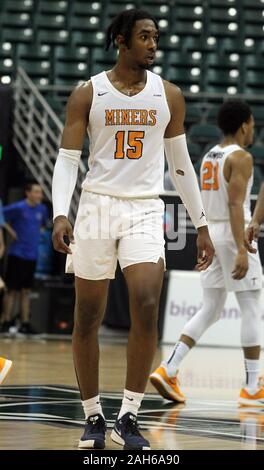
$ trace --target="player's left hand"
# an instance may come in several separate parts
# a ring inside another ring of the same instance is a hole
[[[256,247],[256,243],[259,237],[260,229],[260,225],[256,222],[251,222],[247,228],[245,232],[244,242],[245,246],[246,247],[248,252],[252,253],[256,253],[257,251]]]
[[[202,271],[207,269],[209,267],[213,260],[213,258],[215,251],[209,234],[207,225],[202,227],[198,228],[197,245],[197,263],[196,268],[198,271]]]

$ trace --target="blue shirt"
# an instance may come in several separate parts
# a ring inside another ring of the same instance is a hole
[[[18,240],[13,241],[9,248],[8,253],[28,260],[36,260],[38,253],[38,247],[40,236],[40,228],[45,225],[48,219],[48,212],[47,208],[43,203],[33,207],[28,204],[26,200],[22,200],[4,207],[3,210],[6,222],[10,222],[18,237]]]
[[[0,198],[0,228],[2,228],[4,224],[5,220],[4,219],[3,211],[2,202]]]

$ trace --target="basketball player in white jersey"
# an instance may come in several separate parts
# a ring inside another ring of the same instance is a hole
[[[158,41],[158,25],[149,13],[139,10],[129,10],[120,13],[113,21],[107,30],[107,50],[111,44],[116,44],[119,50],[118,60],[112,70],[100,73],[74,91],[68,102],[66,123],[63,134],[61,146],[54,171],[53,184],[54,229],[53,238],[55,250],[68,253],[67,270],[73,268],[75,275],[76,300],[73,339],[73,356],[86,422],[85,431],[79,442],[80,448],[105,448],[106,425],[100,401],[98,379],[99,348],[98,343],[98,330],[104,315],[110,278],[114,278],[118,259],[127,283],[129,293],[131,324],[127,352],[127,374],[123,402],[110,438],[127,449],[150,449],[150,444],[139,432],[136,418],[144,393],[157,343],[157,315],[164,270],[163,202],[158,198],[163,189],[164,157],[164,145],[174,181],[198,231],[198,269],[205,269],[211,263],[214,251],[209,235],[198,185],[188,152],[184,132],[184,99],[179,89],[148,70],[153,63]],[[72,194],[75,186],[78,165],[86,129],[88,129],[90,144],[89,170],[85,179],[73,235],[71,226],[67,218]],[[66,234],[71,242],[69,248],[63,241]]]
[[[214,147],[204,156],[201,167],[201,181],[202,197],[209,224],[209,232],[215,248],[215,256],[213,262],[201,275],[203,290],[203,304],[201,309],[188,321],[183,330],[179,340],[169,358],[160,365],[150,376],[150,380],[164,398],[177,402],[185,402],[185,397],[179,387],[177,376],[179,366],[181,362],[205,331],[214,323],[219,320],[221,312],[224,306],[228,291],[234,291],[241,311],[241,342],[244,352],[246,375],[246,385],[241,389],[238,401],[240,405],[264,406],[264,388],[259,382],[259,370],[261,315],[260,296],[262,284],[262,268],[258,254],[254,252],[254,247],[249,246],[249,254],[244,244],[244,237],[245,229],[251,219],[250,206],[250,195],[253,179],[253,163],[251,154],[244,149],[253,142],[254,120],[250,108],[247,103],[239,100],[228,100],[221,106],[218,116],[218,124],[224,135],[222,142]]]

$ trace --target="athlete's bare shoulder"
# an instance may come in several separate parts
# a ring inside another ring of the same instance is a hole
[[[232,172],[230,173],[239,174],[243,174],[248,177],[250,176],[252,172],[253,162],[253,158],[251,154],[247,151],[243,149],[239,149],[231,153],[227,158],[227,162],[226,170]]]
[[[241,149],[236,150],[228,155],[228,160],[234,164],[241,164],[245,165],[249,164],[253,162],[253,158],[250,152],[247,151],[241,148]]]
[[[176,114],[174,113],[180,114],[178,113],[185,115],[185,102],[183,94],[181,89],[176,85],[164,79],[162,79],[165,92],[169,108],[170,108],[171,114]]]
[[[70,96],[68,100],[67,107],[67,112],[74,112],[74,113],[78,110],[83,113],[87,113],[88,115],[91,107],[93,96],[93,89],[91,80],[88,81],[83,83],[75,87]]]
[[[184,100],[183,94],[181,89],[176,85],[164,79],[162,79],[167,99],[167,100],[171,100],[175,102],[175,100],[178,101]]]

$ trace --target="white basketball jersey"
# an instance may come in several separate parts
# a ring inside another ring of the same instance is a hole
[[[93,99],[89,117],[88,134],[90,142],[89,170],[83,183],[82,187],[89,191],[119,197],[139,198],[146,197],[157,197],[163,190],[164,164],[164,146],[163,142],[165,130],[170,120],[170,113],[162,80],[159,76],[147,70],[147,80],[144,89],[134,96],[127,96],[117,90],[109,80],[105,71],[103,72],[91,78],[93,89]]]
[[[204,157],[202,162],[200,171],[202,199],[208,222],[226,221],[230,221],[228,202],[228,193],[227,191],[228,183],[225,179],[224,174],[224,165],[227,157],[233,152],[239,150],[243,150],[240,146],[233,144],[223,148],[218,145],[214,146]],[[253,182],[253,173],[248,181],[244,205],[244,213],[245,221],[249,222],[251,218],[250,201],[250,195]]]

